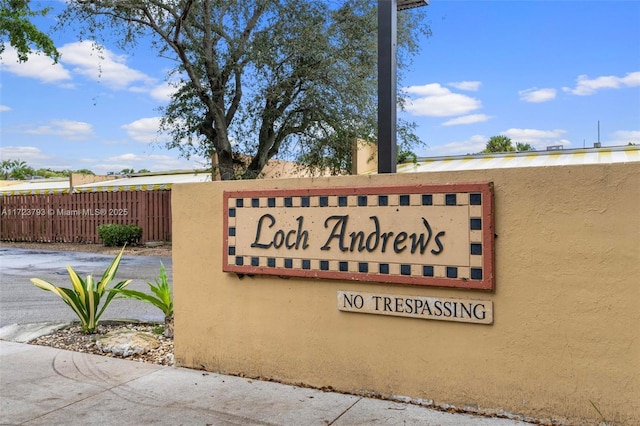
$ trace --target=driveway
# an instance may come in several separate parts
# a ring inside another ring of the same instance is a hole
[[[28,323],[52,321],[63,322],[75,320],[76,316],[68,306],[54,293],[41,290],[30,282],[30,278],[41,278],[55,285],[72,288],[66,268],[69,263],[82,278],[91,273],[98,280],[115,256],[81,252],[23,249],[0,247],[0,327],[17,323]],[[153,282],[159,274],[160,262],[164,264],[170,283],[172,278],[172,265],[170,257],[144,256],[123,256],[115,279],[112,285],[126,279],[134,279],[127,288],[148,292],[147,280]],[[161,311],[149,304],[140,301],[124,299],[114,299],[104,313],[101,319],[130,319],[162,322],[164,318]]]

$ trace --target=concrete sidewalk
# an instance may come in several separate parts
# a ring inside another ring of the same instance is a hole
[[[387,425],[524,425],[527,423],[510,420],[441,412],[414,405],[360,397],[212,373],[190,369],[169,367],[7,341],[0,341],[0,424],[34,424],[133,425],[148,424],[171,425],[356,425],[382,424]]]

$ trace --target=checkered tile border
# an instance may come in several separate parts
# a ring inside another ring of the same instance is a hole
[[[335,188],[257,191],[224,191],[225,230],[223,270],[231,272],[341,279],[389,282],[424,285],[486,289],[492,290],[494,286],[493,271],[493,197],[492,184],[472,184],[432,185],[419,185],[406,187],[346,188]],[[469,228],[471,239],[469,250],[470,256],[478,256],[481,260],[472,266],[413,264],[346,261],[264,256],[248,256],[238,252],[233,242],[236,234],[235,217],[238,209],[257,208],[261,209],[280,208],[356,208],[366,206],[388,207],[403,206],[480,206],[482,214],[470,217]]]

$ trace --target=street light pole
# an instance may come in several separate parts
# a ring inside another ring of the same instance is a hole
[[[396,76],[397,64],[397,11],[429,5],[427,0],[378,0],[378,173],[395,173],[397,161],[397,80]]]
[[[396,77],[397,61],[397,0],[378,0],[378,173],[396,173],[397,144],[396,139],[397,127],[397,81]]]

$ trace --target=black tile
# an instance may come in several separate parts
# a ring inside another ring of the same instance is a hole
[[[378,198],[378,205],[381,206],[387,206],[388,204],[388,196],[386,195],[379,195]]]
[[[338,206],[341,207],[346,207],[348,203],[347,200],[347,196],[339,196],[338,199]]]
[[[235,255],[236,249],[235,251],[235,246],[230,246],[228,249],[228,255]]]
[[[320,263],[320,269],[323,270],[329,270],[329,261],[323,260],[321,260]]]
[[[423,267],[423,276],[428,277],[433,277],[434,275],[434,270],[433,266],[429,266],[425,265]]]
[[[292,207],[292,197],[285,197],[284,200],[284,206],[287,207]]]
[[[433,201],[433,198],[431,194],[423,194],[422,197],[422,205],[432,205]]]
[[[310,197],[306,196],[302,196],[304,197],[301,197],[301,207],[310,207]]]
[[[284,261],[285,268],[292,268],[292,263],[293,265],[292,259],[288,258]]]
[[[307,259],[303,259],[302,262],[302,269],[308,270],[309,268],[310,270],[310,260]]]
[[[457,194],[446,194],[445,197],[445,205],[450,206],[455,206],[457,203]]]
[[[348,270],[348,262],[339,262],[339,271],[343,272],[347,272]]]
[[[251,260],[251,266],[255,266],[255,267],[259,266],[259,257],[252,257]]]
[[[234,208],[229,208],[229,217],[235,217],[236,215],[236,209]]]
[[[272,208],[276,206],[276,201],[275,197],[271,197],[269,198],[268,199],[268,207]]]
[[[367,206],[367,196],[365,195],[359,195],[358,198],[358,206]]]
[[[360,273],[368,273],[368,263],[364,262],[362,262],[358,264],[358,268]]]
[[[399,200],[399,205],[403,206],[407,206],[410,205],[410,196],[405,194],[406,195],[400,195]]]
[[[267,261],[267,266],[270,267],[275,267],[276,265],[276,259],[274,258],[268,258]]]
[[[252,198],[251,203],[252,207],[254,208],[258,208],[260,203],[260,202],[259,198]]]
[[[482,219],[480,218],[471,218],[470,221],[470,230],[482,230]]]
[[[320,196],[319,199],[319,203],[320,207],[327,207],[328,205],[328,197],[326,196]]]
[[[482,203],[482,194],[480,193],[471,193],[469,196],[469,201],[470,205],[481,205]]]
[[[471,279],[478,280],[482,280],[483,276],[483,272],[482,268],[471,268]]]
[[[379,273],[382,274],[389,274],[389,264],[384,263],[379,265]]]
[[[476,243],[471,243],[470,252],[471,255],[482,255],[482,244]]]
[[[458,272],[457,267],[446,267],[446,274],[447,278],[457,278],[458,274]]]
[[[242,208],[243,206],[244,199],[240,198],[241,199],[236,199],[236,207],[238,208]]]
[[[234,227],[229,227],[228,231],[228,235],[231,236],[235,236],[236,234],[236,228]]]
[[[235,263],[238,266],[242,266],[243,264],[243,257],[241,256],[236,256]]]
[[[400,268],[401,275],[411,275],[411,265],[406,264],[402,264]]]

